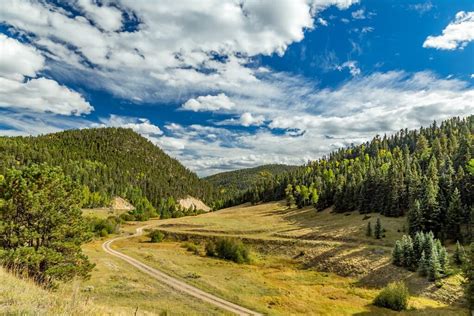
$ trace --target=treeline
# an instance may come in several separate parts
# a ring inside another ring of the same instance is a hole
[[[168,197],[179,198],[190,195],[203,200],[211,205],[217,193],[209,183],[200,179],[176,160],[170,157],[148,140],[129,129],[117,128],[100,128],[94,129],[74,130],[34,137],[0,137],[0,174],[5,174],[7,169],[27,166],[37,163],[47,163],[48,165],[61,167],[65,174],[83,186],[82,191],[82,207],[101,207],[109,204],[113,196],[120,196],[126,198],[135,206],[137,215],[146,214],[161,213],[160,206]],[[174,210],[170,208],[163,213]]]
[[[278,164],[267,164],[269,165],[264,165],[253,168],[249,168],[225,172],[220,173],[203,178],[214,186],[219,191],[219,196],[214,203],[214,208],[217,209],[224,207],[229,206],[233,203],[232,199],[241,195],[248,190],[248,188],[256,185],[257,183],[288,172],[299,167],[297,166]]]
[[[433,232],[436,238],[468,241],[473,239],[474,210],[473,205],[474,166],[472,140],[474,127],[474,115],[466,118],[452,118],[438,125],[435,121],[430,127],[409,131],[405,129],[391,136],[377,136],[370,141],[360,145],[338,150],[323,158],[309,163],[289,173],[265,179],[243,194],[228,200],[226,204],[236,204],[246,201],[255,202],[277,200],[292,196],[299,207],[313,204],[320,210],[333,205],[336,212],[358,211],[362,213],[378,212],[386,216],[398,217],[408,214],[410,234],[418,231]],[[317,194],[318,198],[315,204],[311,190]]]

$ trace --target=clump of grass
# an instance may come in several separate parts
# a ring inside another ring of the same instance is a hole
[[[206,245],[205,249],[206,251],[206,255],[212,257],[216,257],[227,260],[233,261],[237,263],[246,263],[250,262],[249,249],[239,240],[232,239],[226,238],[220,238],[215,241],[209,241]]]
[[[187,251],[192,252],[195,254],[200,254],[200,249],[199,251],[198,245],[195,244],[190,242],[186,242],[181,246],[187,250]]]
[[[381,307],[388,308],[397,311],[401,311],[407,309],[409,299],[410,295],[408,289],[405,284],[401,281],[397,282],[393,282],[387,285],[378,295],[374,300],[374,305]]]
[[[163,241],[164,237],[164,235],[161,231],[157,230],[152,230],[148,235],[149,238],[151,243],[157,243]]]

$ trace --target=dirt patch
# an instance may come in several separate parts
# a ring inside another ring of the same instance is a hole
[[[134,210],[135,208],[133,205],[126,200],[120,197],[117,196],[112,199],[112,200],[110,208],[116,210],[125,210],[129,211],[130,210]]]
[[[178,204],[182,206],[183,208],[190,209],[188,208],[193,207],[197,210],[202,210],[207,212],[211,210],[212,209],[208,206],[202,201],[198,199],[191,196],[187,196],[186,198],[178,200]]]

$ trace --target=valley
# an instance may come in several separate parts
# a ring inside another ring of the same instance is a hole
[[[112,248],[184,282],[237,304],[264,314],[273,315],[302,314],[325,315],[391,315],[390,311],[374,307],[371,303],[379,289],[391,281],[401,279],[405,280],[414,296],[410,299],[410,308],[405,314],[458,315],[468,312],[459,307],[462,296],[459,277],[455,276],[443,280],[443,285],[440,289],[412,273],[390,265],[390,246],[402,233],[404,218],[381,218],[386,231],[386,237],[380,240],[364,236],[367,221],[375,219],[376,215],[364,220],[364,215],[354,214],[332,214],[329,209],[318,213],[313,209],[288,209],[281,201],[257,205],[244,205],[192,217],[145,222],[124,226],[124,234],[130,234],[138,227],[145,226],[165,232],[165,240],[160,243],[150,243],[145,235],[114,241]],[[139,293],[153,284],[159,283],[142,273],[137,283],[132,281],[140,272],[135,268],[102,252],[100,241],[84,246],[84,251],[92,258],[101,258],[91,280],[83,284],[94,286],[93,301],[102,302],[102,296],[111,297],[107,292],[118,286],[104,287],[109,282],[114,283],[118,281],[110,269],[114,267],[121,276],[119,280],[124,288],[130,287],[129,292],[133,300],[120,303],[129,306],[135,303],[141,312],[156,313],[157,309],[174,314],[187,314],[186,307],[192,307],[198,315],[196,304],[206,304],[161,284],[160,289],[166,293],[158,304],[151,304],[147,297],[141,300]],[[250,264],[239,264],[205,256],[204,241],[218,236],[240,238],[252,248],[252,260]],[[171,299],[174,292],[184,303],[168,305],[163,300]],[[196,243],[197,253],[185,249],[186,243]],[[214,307],[214,311],[219,314],[224,312]]]

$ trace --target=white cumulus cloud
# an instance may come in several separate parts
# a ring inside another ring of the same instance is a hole
[[[187,100],[182,106],[182,109],[196,112],[203,111],[215,111],[223,109],[224,110],[228,110],[232,109],[235,105],[223,92],[219,94],[214,96],[213,95],[201,96]]]
[[[90,113],[93,109],[91,105],[78,93],[64,86],[53,80],[42,77],[38,77],[38,73],[45,67],[45,59],[35,48],[24,44],[15,39],[10,38],[0,33],[0,107],[4,108],[19,109],[27,110],[37,112],[46,112],[64,115],[78,115]]]
[[[462,49],[472,41],[474,40],[474,12],[469,12],[461,11],[457,13],[453,22],[449,23],[447,27],[443,30],[441,35],[435,36],[428,36],[424,42],[422,47],[429,48],[433,48],[445,50],[449,50]]]

